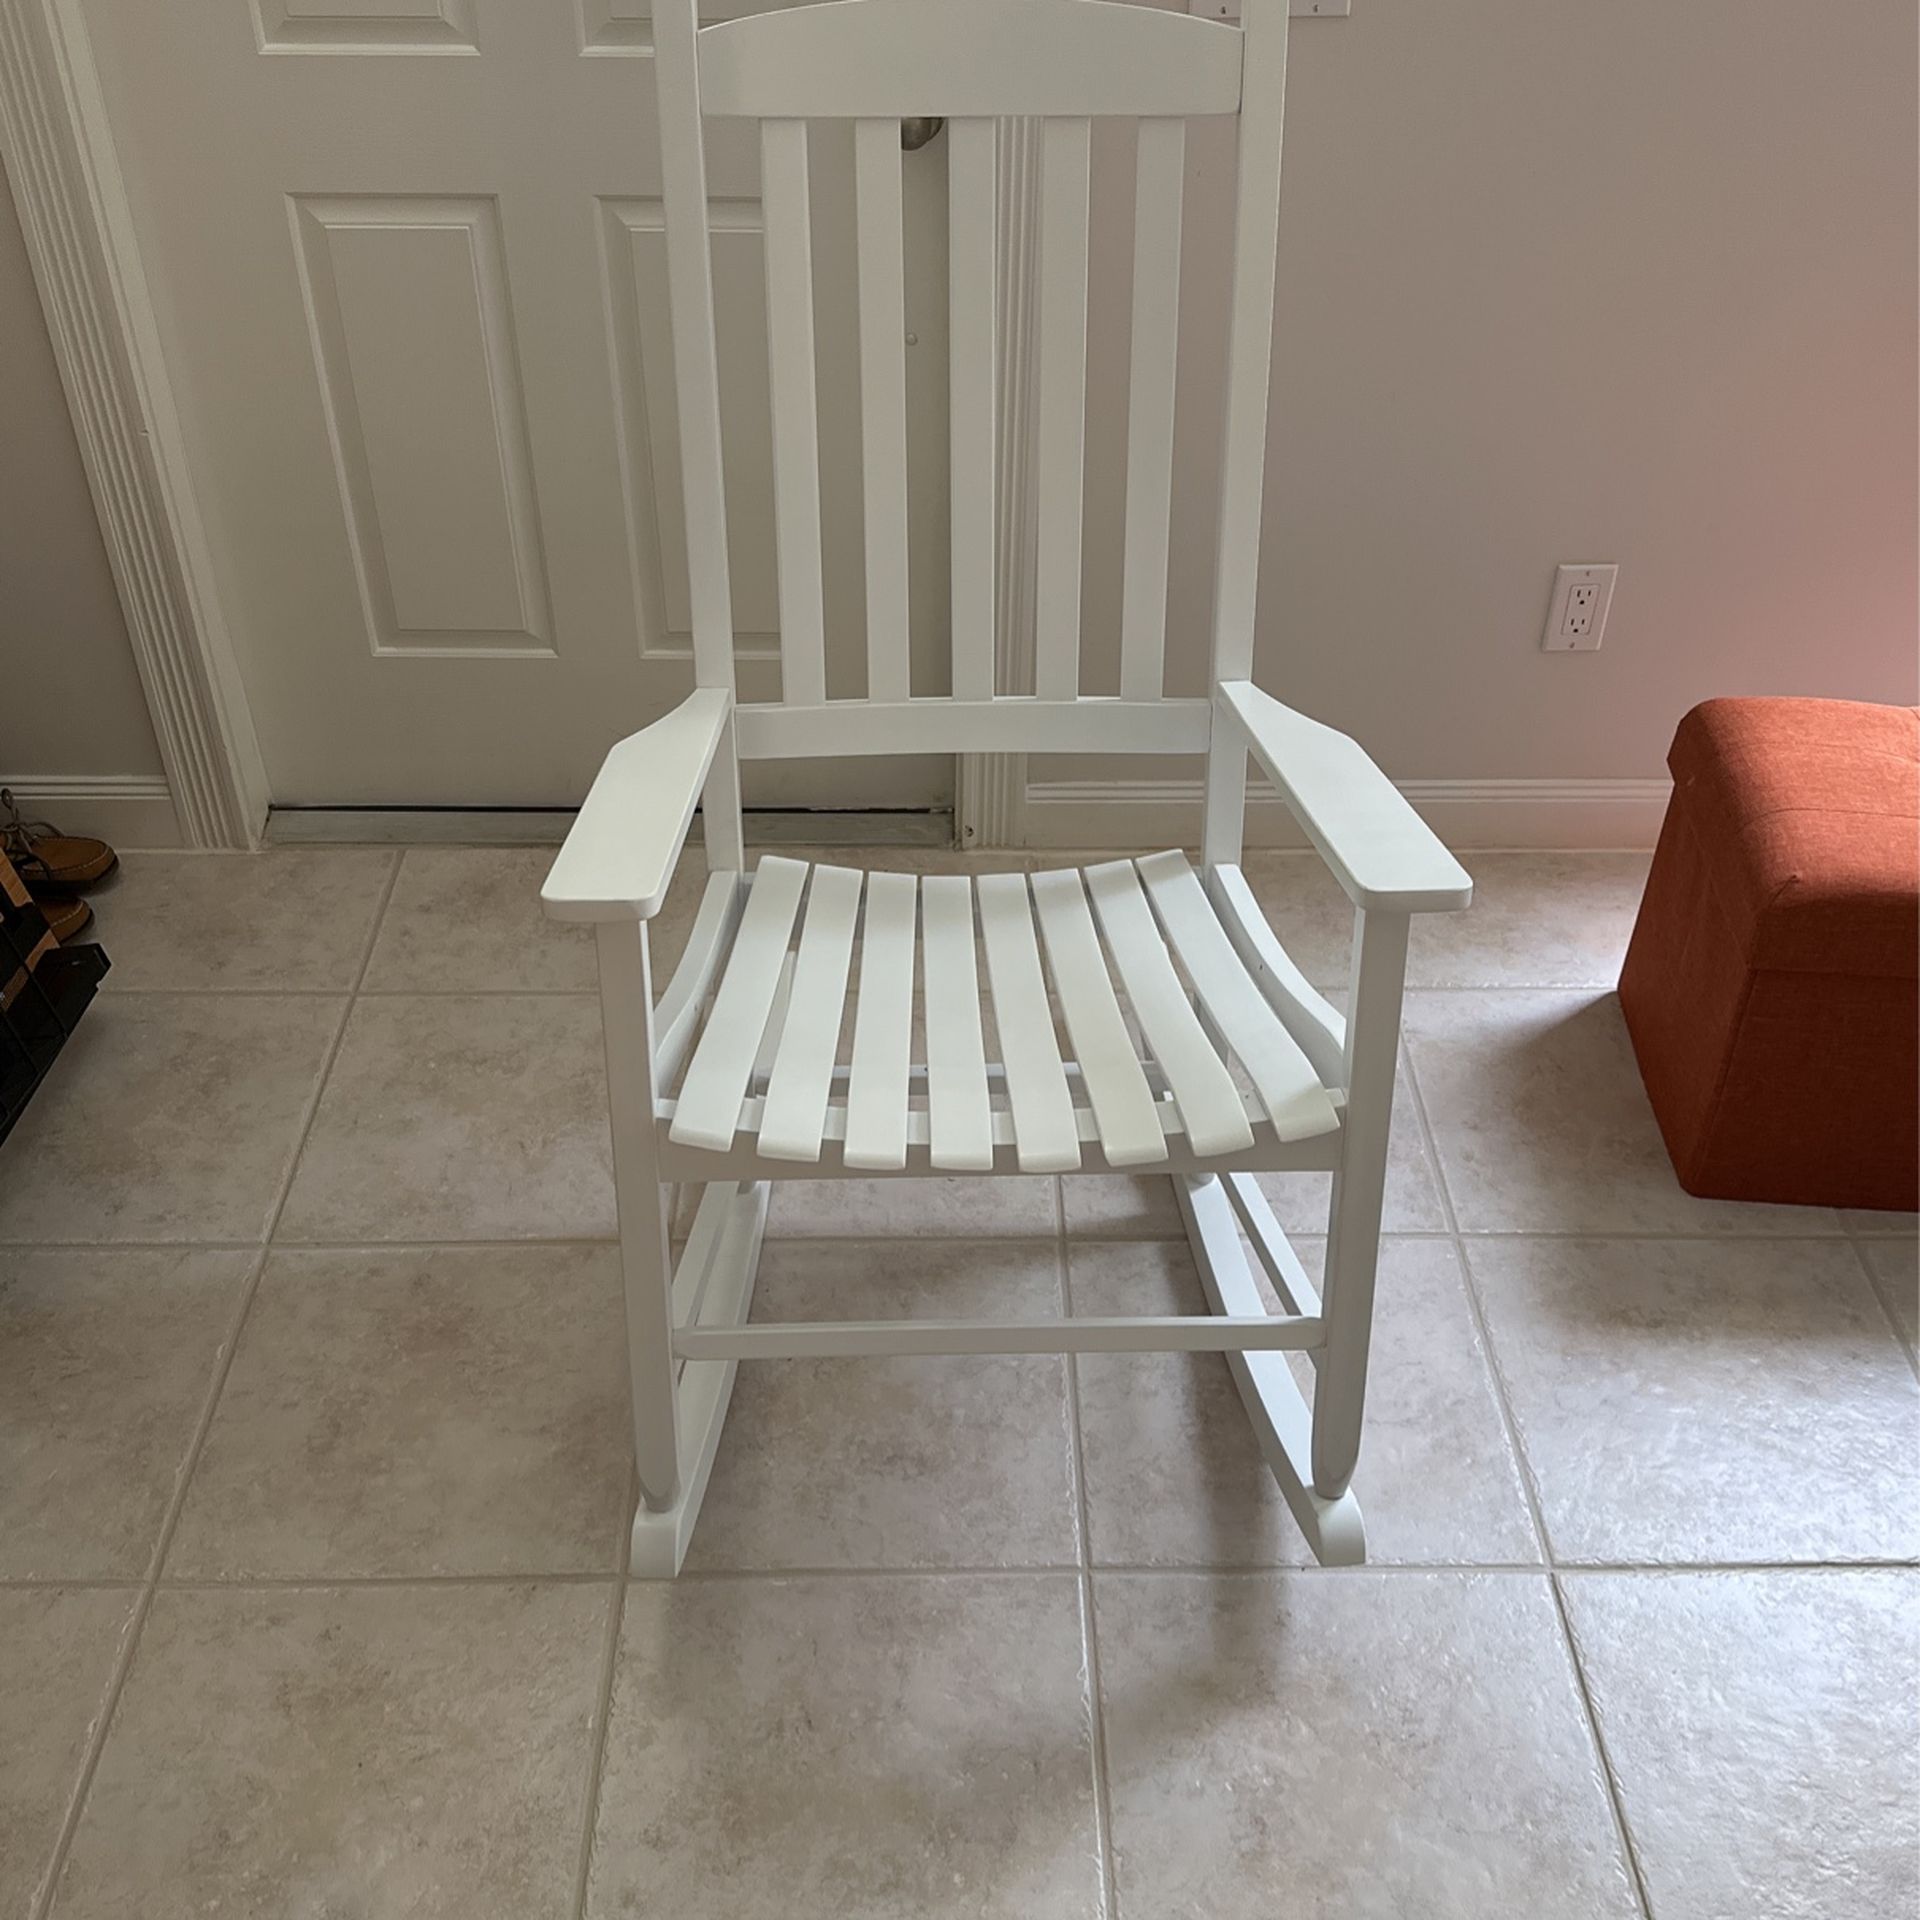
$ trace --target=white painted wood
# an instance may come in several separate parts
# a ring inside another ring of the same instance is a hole
[[[1247,1243],[1253,1247],[1286,1313],[1319,1318],[1322,1311],[1318,1292],[1254,1174],[1233,1171],[1219,1176],[1240,1223]],[[1317,1367],[1318,1349],[1310,1355]]]
[[[994,694],[996,543],[995,513],[997,392],[996,369],[997,287],[995,125],[990,119],[955,118],[949,122],[949,318],[952,689],[957,700],[986,700]]]
[[[661,720],[622,741],[610,751],[542,887],[542,901],[548,917],[568,921],[644,920],[658,911],[683,848],[694,809],[727,726],[731,698],[724,690],[702,687]]]
[[[863,875],[849,868],[816,864],[811,870],[805,919],[795,961],[782,1038],[772,1066],[758,1136],[760,1153],[767,1158],[811,1162],[818,1158],[846,998]]]
[[[1121,641],[1121,696],[1130,699],[1153,699],[1162,691],[1167,597],[1185,145],[1185,121],[1161,118],[1141,121],[1138,132]]]
[[[710,874],[678,965],[656,1008],[655,1085],[663,1091],[672,1088],[732,944],[744,903],[745,883],[741,873],[723,869]]]
[[[784,1034],[792,988],[795,957],[790,949],[782,958],[779,976],[758,1047],[755,1051],[749,1077],[750,1098],[753,1112],[749,1130],[757,1137],[764,1102],[762,1097]]]
[[[989,1106],[979,1003],[972,882],[965,875],[933,875],[921,884],[923,992],[926,1024],[928,1115],[928,1166],[943,1171],[991,1171],[995,1165],[993,1118]]]
[[[1211,655],[1213,681],[1248,677],[1253,659],[1273,327],[1288,16],[1284,0],[1245,0],[1244,54],[1227,346]],[[1217,728],[1208,755],[1202,854],[1208,868],[1239,862],[1244,830],[1246,750],[1230,729]]]
[[[997,195],[996,440],[998,565],[996,571],[995,648],[990,684],[1006,690],[1029,688],[1032,674],[1032,462],[1029,456],[1038,254],[1041,120],[1014,117],[996,122]],[[954,821],[957,843],[965,849],[1024,845],[1023,811],[1027,780],[1025,757],[1006,753],[961,756],[957,772]]]
[[[815,706],[742,706],[734,712],[738,750],[743,758],[998,751],[1011,752],[1166,753],[1204,751],[1212,722],[1205,700],[1124,701],[1104,698],[1056,699],[1005,697],[978,701],[925,698],[895,704],[837,701]]]
[[[656,93],[674,353],[678,440],[688,557],[693,650],[698,683],[731,691],[734,686],[734,616],[726,539],[726,513],[712,269],[707,228],[708,192],[700,101],[692,84],[698,0],[654,0],[652,19],[661,79]]]
[[[753,1146],[760,1102],[752,1095],[742,1102],[740,1138],[727,1154],[679,1146],[668,1137],[675,1105],[671,1097],[655,1102],[662,1138],[660,1162],[665,1179],[696,1184],[717,1178],[782,1180],[796,1177],[792,1163],[764,1159]],[[837,1103],[828,1110],[820,1159],[803,1174],[806,1179],[926,1177],[956,1170],[936,1166],[930,1155],[930,1114],[923,1107],[909,1110],[907,1159],[904,1168],[875,1170],[848,1166],[844,1159],[845,1108]],[[1333,1172],[1342,1154],[1342,1134],[1329,1134],[1298,1142],[1278,1142],[1263,1118],[1252,1147],[1231,1159],[1232,1168],[1258,1172]],[[1168,1156],[1155,1170],[1167,1173],[1208,1173],[1218,1170],[1222,1156],[1193,1153],[1177,1108],[1170,1096],[1163,1101]],[[985,1124],[987,1155],[978,1165],[956,1171],[1011,1175],[1020,1172],[1010,1112],[989,1107]],[[1081,1174],[1127,1170],[1112,1166],[1101,1149],[1097,1121],[1089,1106],[1075,1108],[1082,1153]],[[989,1087],[998,1078],[988,1069]]]
[[[982,873],[976,881],[980,925],[1021,1171],[1047,1174],[1075,1170],[1081,1159],[1074,1111],[1060,1057],[1028,897],[1026,875],[1018,873]]]
[[[826,696],[808,134],[803,119],[767,120],[761,127],[762,189],[766,239],[766,277],[780,605],[781,697],[793,703],[818,705]]]
[[[910,693],[907,492],[907,457],[902,160],[897,119],[865,119],[855,126],[864,513],[867,608],[868,698],[903,701]]]
[[[1078,691],[1082,552],[1090,124],[1085,118],[1049,119],[1043,134],[1037,447],[1036,693],[1043,699],[1072,699]]]
[[[1310,983],[1270,928],[1238,865],[1214,868],[1207,876],[1207,893],[1237,956],[1309,1060],[1324,1086],[1343,1087],[1345,1074],[1345,1025],[1343,1016]]]
[[[1084,877],[1107,947],[1131,1001],[1149,1049],[1166,1074],[1193,1150],[1203,1157],[1243,1151],[1253,1144],[1252,1130],[1230,1072],[1206,1036],[1185,995],[1131,862],[1121,861],[1088,868]]]
[[[1357,1565],[1365,1560],[1365,1532],[1359,1505],[1349,1490],[1327,1500],[1314,1492],[1308,1467],[1312,1417],[1282,1355],[1229,1353],[1228,1364],[1263,1457],[1317,1561],[1326,1566]],[[1223,1179],[1176,1180],[1176,1191],[1209,1305],[1224,1316],[1261,1311],[1263,1303],[1244,1254]]]
[[[1218,524],[1213,642],[1213,677],[1217,680],[1245,678],[1251,669],[1263,494],[1273,327],[1288,16],[1285,0],[1247,0],[1244,9],[1244,71],[1238,135],[1238,162],[1228,320],[1220,509]]]
[[[918,887],[915,875],[900,873],[874,873],[867,876],[855,1031],[846,1091],[846,1124],[843,1158],[847,1166],[899,1170],[906,1164],[908,1106],[911,1078],[912,1006]]]
[[[1229,1317],[1220,1315],[1103,1317],[1089,1316],[1040,1321],[952,1320],[757,1323],[734,1330],[689,1329],[675,1335],[675,1351],[689,1359],[770,1359],[926,1355],[1170,1352],[1299,1351],[1311,1349],[1321,1337],[1317,1320],[1257,1313]]]
[[[1382,1208],[1386,1176],[1409,922],[1406,913],[1358,913],[1347,1022],[1347,1148],[1333,1181],[1323,1290],[1328,1336],[1315,1398],[1311,1456],[1313,1489],[1327,1500],[1345,1494],[1357,1459],[1363,1414]]]
[[[1159,1106],[1146,1078],[1113,989],[1079,874],[1070,868],[1034,874],[1032,890],[1049,963],[1075,1054],[1075,1060],[1098,1125],[1100,1141],[1110,1165],[1137,1166],[1163,1162],[1168,1152]]]
[[[1242,856],[1245,830],[1247,753],[1245,745],[1232,728],[1215,725],[1209,745],[1202,792],[1201,841],[1203,864],[1209,869],[1238,864]]]
[[[700,1311],[715,1270],[730,1214],[730,1200],[740,1191],[736,1182],[714,1182],[702,1187],[693,1220],[674,1268],[670,1291],[670,1319],[675,1332],[698,1322]],[[685,1363],[681,1359],[679,1376],[684,1378]]]
[[[1086,116],[1070,112],[1045,124],[1036,455],[1035,695],[993,699],[994,522],[955,516],[954,541],[984,552],[984,595],[955,598],[955,697],[912,699],[905,655],[882,642],[906,595],[904,522],[890,498],[868,500],[869,699],[828,701],[816,570],[796,627],[782,586],[787,701],[723,712],[717,748],[744,756],[1209,750],[1206,884],[1178,852],[1053,874],[879,875],[765,859],[750,884],[714,879],[651,1045],[656,1068],[693,1052],[677,1097],[641,1083],[656,1214],[660,1178],[710,1183],[682,1269],[662,1298],[651,1234],[633,1266],[652,1305],[634,1370],[681,1369],[675,1480],[661,1493],[659,1414],[640,1439],[654,1467],[634,1561],[677,1568],[738,1360],[855,1355],[1224,1351],[1265,1457],[1317,1557],[1336,1565],[1363,1557],[1360,1517],[1348,1488],[1362,1411],[1409,906],[1465,900],[1422,836],[1379,798],[1385,783],[1353,745],[1231,678],[1206,701],[1162,699],[1176,304],[1146,266],[1177,254],[1184,159],[1180,126],[1152,122],[1141,139],[1129,440],[1134,463],[1119,699],[1078,698],[1080,490],[1084,445],[1088,137]],[[744,1322],[759,1227],[735,1228],[769,1179],[1099,1171],[1152,1165],[1174,1174],[1211,1314],[1053,1321]],[[1260,914],[1237,864],[1248,750],[1256,752],[1362,909],[1349,1021],[1302,977]],[[870,497],[902,485],[900,170],[884,108],[854,131],[859,200],[864,462]],[[780,118],[764,129],[776,412],[785,368],[806,396],[803,438],[815,467],[811,339],[781,315],[811,301],[804,130]],[[1266,96],[1243,129],[1242,266],[1230,328],[1230,378],[1265,334],[1247,289],[1272,286],[1272,235],[1254,231],[1249,206],[1273,207],[1279,101]],[[1325,1308],[1253,1176],[1273,1169],[1334,1175]],[[967,384],[992,383],[993,335],[963,298],[954,305],[955,359],[955,477],[991,478],[994,434],[973,434]],[[994,252],[991,146],[963,119],[953,158],[953,259]],[[922,42],[974,31],[970,16],[895,0],[846,0],[828,10]],[[726,45],[795,50],[785,81],[845,90],[809,64],[828,41],[742,34]],[[1255,64],[1270,91],[1284,71],[1270,0],[1253,0]],[[819,541],[818,472],[796,481],[775,438],[784,530],[795,498]],[[862,899],[865,935],[851,1064],[835,1061]],[[916,910],[928,1033],[924,1066],[910,1058]],[[984,947],[1001,1060],[986,1061],[977,947]],[[1285,1351],[1305,1351],[1320,1373],[1311,1410],[1284,1365]],[[1250,597],[1249,556],[1229,540],[1221,579]],[[1152,13],[1072,0],[1074,26]],[[646,1020],[644,927],[633,928],[641,987],[623,992]],[[1240,1228],[1285,1309],[1267,1313]],[[1061,0],[1021,0],[1024,20],[1052,21]],[[674,764],[663,783],[679,795],[705,768]],[[1063,1061],[1052,995],[1077,1058]]]
[[[1231,28],[1144,7],[1111,18],[1084,0],[968,0],[964,6],[929,6],[922,0],[840,0],[839,4],[764,13],[718,23],[700,35],[700,84],[709,113],[734,116],[1105,115],[1232,113],[1240,104],[1241,38]]]
[[[666,1199],[659,1168],[654,1114],[652,997],[643,927],[606,921],[597,928],[598,963],[629,1364],[635,1455],[643,1502],[654,1509],[669,1508],[681,1490],[676,1370],[670,1302],[672,1277]]]
[[[133,238],[133,217],[84,23],[77,9],[54,0],[0,0],[0,147],[154,729],[178,837],[191,847],[246,849],[257,844],[269,801],[269,786],[190,471],[165,348]],[[173,842],[127,835],[121,820],[112,836],[121,846]]]
[[[643,1501],[636,1512],[630,1536],[630,1570],[638,1577],[671,1578],[679,1572],[707,1489],[737,1371],[735,1361],[684,1361],[679,1396],[680,1492],[670,1506],[656,1510]],[[742,1187],[727,1181],[707,1186],[695,1222],[695,1232],[711,1209],[720,1223],[699,1305],[700,1325],[718,1328],[742,1325],[750,1313],[769,1195],[765,1182]]]
[[[768,1031],[808,870],[805,863],[770,856],[762,858],[753,876],[735,943],[674,1109],[671,1137],[675,1142],[722,1154],[731,1148],[764,1033]]]
[[[1354,740],[1285,706],[1245,680],[1222,682],[1217,691],[1221,721],[1237,730],[1357,908],[1390,913],[1456,911],[1470,904],[1471,877]]]
[[[1328,1131],[1340,1124],[1338,1116],[1314,1066],[1283,1025],[1245,969],[1183,853],[1172,851],[1141,858],[1136,867],[1166,936],[1210,1018],[1251,1079],[1280,1138],[1292,1140]]]

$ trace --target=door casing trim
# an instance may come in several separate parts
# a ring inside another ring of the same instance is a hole
[[[268,809],[266,773],[220,600],[146,281],[79,0],[0,0],[0,145],[152,723],[181,839],[198,849],[256,846]]]

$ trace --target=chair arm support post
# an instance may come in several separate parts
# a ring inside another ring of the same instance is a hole
[[[1216,724],[1244,741],[1357,909],[1398,914],[1458,910],[1470,904],[1471,877],[1358,744],[1352,739],[1283,705],[1246,680],[1223,680],[1216,686]]]
[[[606,757],[543,885],[542,900],[548,918],[579,922],[643,921],[659,911],[683,848],[694,811],[718,754],[731,751],[732,697],[724,688],[701,688],[660,720],[615,744]]]
[[[1345,1493],[1357,1459],[1363,1416],[1377,1258],[1391,1124],[1409,924],[1408,914],[1359,911],[1356,920],[1346,1032],[1347,1108],[1341,1163],[1333,1178],[1322,1300],[1326,1340],[1315,1397],[1311,1452],[1313,1491],[1325,1500]]]
[[[680,1487],[676,1357],[672,1348],[671,1275],[666,1192],[660,1180],[654,1112],[654,1026],[646,925],[604,920],[596,929],[636,1464],[643,1498],[655,1510],[671,1507]]]

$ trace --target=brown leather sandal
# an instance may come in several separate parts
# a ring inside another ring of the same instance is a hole
[[[113,871],[119,859],[111,845],[93,837],[64,835],[48,822],[23,820],[11,790],[0,788],[0,808],[7,818],[0,825],[0,843],[25,884],[36,893],[72,894],[98,883]]]
[[[73,897],[46,898],[37,902],[51,932],[63,944],[72,941],[85,931],[93,920],[93,910],[87,902]]]

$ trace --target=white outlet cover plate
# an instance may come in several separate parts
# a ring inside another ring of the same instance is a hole
[[[1562,564],[1558,569],[1541,645],[1545,651],[1588,651],[1600,649],[1618,571],[1617,563]],[[1566,632],[1568,609],[1576,585],[1593,584],[1598,590],[1588,631],[1580,636]]]
[[[1289,12],[1292,17],[1345,17],[1351,13],[1351,0],[1290,0]],[[1194,15],[1218,21],[1239,21],[1241,14],[1241,0],[1187,0],[1187,10]]]

